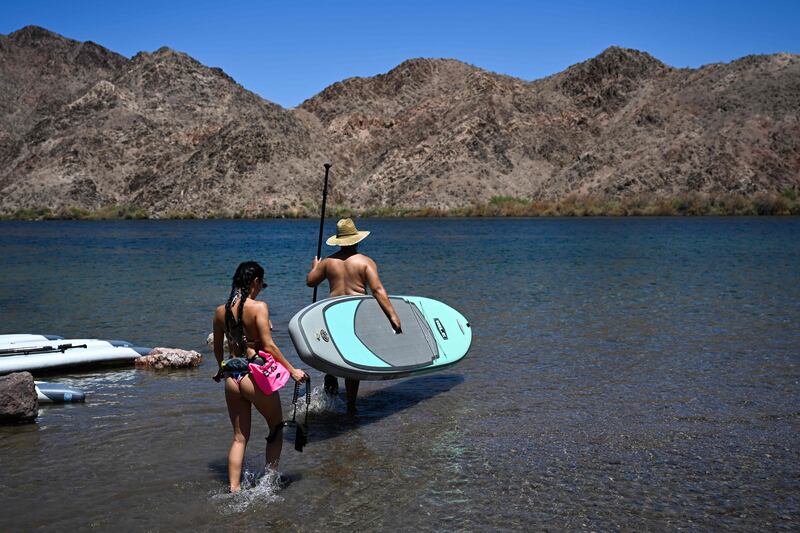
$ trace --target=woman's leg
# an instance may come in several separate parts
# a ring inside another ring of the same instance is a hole
[[[228,377],[225,381],[225,391],[226,401],[233,430],[233,440],[228,457],[228,470],[231,493],[240,490],[241,471],[247,443],[250,437],[251,423],[251,403],[242,396],[239,386],[233,378]]]
[[[242,379],[240,386],[243,396],[253,404],[265,419],[267,423],[269,431],[277,427],[282,421],[282,410],[279,395],[277,391],[269,395],[265,395],[263,391],[254,383],[250,375]],[[274,440],[267,443],[266,450],[266,464],[276,470],[277,469],[283,442],[282,428],[278,428],[276,432]]]

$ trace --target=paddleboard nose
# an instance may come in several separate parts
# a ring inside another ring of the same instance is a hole
[[[110,344],[115,347],[124,347],[129,348],[135,351],[140,355],[144,356],[149,354],[153,349],[149,347],[138,346],[134,346],[131,342],[123,340],[105,340]]]
[[[116,340],[112,341],[107,340],[106,342],[115,347],[120,348],[129,348],[140,355],[146,355],[153,351],[153,349],[146,346],[134,346],[132,342]]]
[[[127,346],[131,349],[140,354],[138,355],[144,356],[148,355],[153,349],[149,347],[131,346]]]
[[[113,346],[118,347],[131,347],[132,343],[128,341],[122,340],[106,340],[106,343],[107,342]]]

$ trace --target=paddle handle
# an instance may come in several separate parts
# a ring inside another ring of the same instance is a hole
[[[329,170],[332,165],[329,162],[324,164],[325,171],[323,191],[321,212],[320,219],[318,240],[316,256],[318,259],[321,255],[321,251],[326,207],[328,179]],[[317,301],[317,286],[314,286],[313,292],[312,303]]]

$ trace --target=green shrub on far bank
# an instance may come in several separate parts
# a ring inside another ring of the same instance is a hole
[[[510,196],[504,195],[494,196],[489,199],[489,204],[494,205],[517,204],[525,205],[529,204],[531,200],[527,198]]]
[[[42,220],[50,218],[52,215],[51,209],[42,207],[38,208],[19,208],[6,217],[9,219],[18,220]]]
[[[558,200],[531,200],[524,198],[497,196],[484,203],[470,205],[448,210],[445,216],[484,217],[541,217],[628,216],[727,216],[758,215],[769,216],[800,215],[800,197],[792,191],[784,191],[780,193],[762,193],[749,197],[739,194],[713,194],[693,192],[666,197],[650,194],[643,194],[619,198],[572,194]]]
[[[28,208],[20,208],[9,214],[2,215],[2,219],[11,220],[106,220],[129,219],[148,219],[147,213],[141,208],[129,205],[111,205],[93,211],[78,207],[64,207],[55,211],[48,207]]]
[[[753,201],[755,210],[757,215],[771,216],[780,215],[790,215],[792,210],[791,200],[781,195],[780,196],[764,194],[758,194]]]
[[[89,210],[77,207],[71,207],[66,209],[59,212],[59,214],[62,218],[76,220],[83,220],[91,218],[92,214]]]
[[[338,204],[327,204],[326,216],[332,218],[355,217],[384,217],[388,218],[407,217],[533,217],[640,216],[773,216],[800,215],[800,196],[793,189],[779,192],[761,193],[749,197],[741,194],[713,194],[693,192],[666,196],[644,194],[620,198],[570,194],[560,199],[540,200],[509,196],[495,196],[484,202],[446,209],[437,207],[409,208],[386,206],[359,208]],[[93,211],[77,207],[61,208],[56,211],[46,207],[17,209],[13,212],[0,215],[0,219],[27,220],[63,219],[68,220],[107,220],[148,218],[146,210],[130,205],[112,205]],[[307,203],[297,206],[285,206],[281,209],[245,212],[225,210],[200,214],[190,211],[170,211],[156,217],[160,219],[193,219],[197,218],[226,219],[315,218],[319,215],[319,205]]]
[[[196,215],[189,211],[170,210],[160,217],[158,217],[162,219],[177,220],[189,220],[198,218]],[[209,214],[206,218],[231,218],[226,216],[214,216],[217,214]]]
[[[101,208],[93,212],[88,219],[113,220],[123,220],[144,219],[148,218],[147,213],[141,208],[129,205],[113,205]]]

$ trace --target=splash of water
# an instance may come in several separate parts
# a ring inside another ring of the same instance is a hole
[[[345,401],[337,395],[331,395],[325,392],[323,387],[316,387],[312,389],[309,412],[317,414],[327,412],[341,412],[345,411],[346,405]],[[304,402],[304,398],[301,397],[298,401],[298,414],[303,412],[304,406],[299,402]]]
[[[287,483],[287,478],[283,477],[279,472],[271,468],[267,468],[261,473],[246,467],[243,472],[240,491],[231,494],[225,489],[214,490],[211,494],[211,500],[220,507],[220,511],[227,515],[243,512],[255,505],[263,505],[284,500],[278,493]]]

